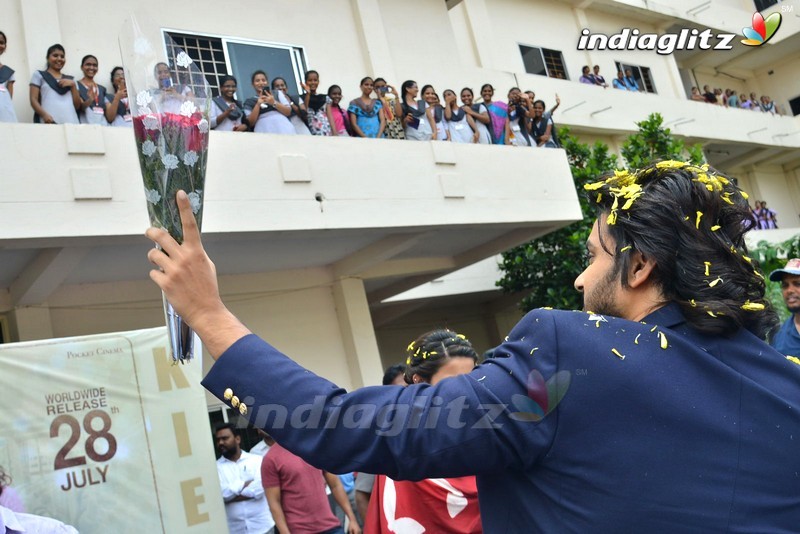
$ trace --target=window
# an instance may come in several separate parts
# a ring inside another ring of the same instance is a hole
[[[657,93],[651,73],[650,68],[626,64],[619,62],[615,62],[617,72],[621,70],[625,73],[629,68],[640,89],[642,89],[646,92],[651,93]],[[616,78],[616,72],[613,77]]]
[[[271,82],[275,77],[281,77],[286,80],[288,92],[293,95],[299,94],[302,77],[307,68],[303,47],[200,34],[190,34],[164,29],[165,50],[173,68],[178,50],[183,50],[190,56],[206,78],[213,94],[218,96],[221,76],[232,74],[238,81],[237,99],[244,99],[254,94],[250,82],[252,73],[257,70],[265,70]]]
[[[790,107],[793,117],[794,116],[800,115],[800,96],[798,96],[788,101],[790,102],[789,103]]]
[[[519,45],[520,51],[525,69],[527,73],[563,79],[568,79],[564,65],[563,56],[560,51],[542,48]]]
[[[754,0],[754,4],[757,11],[762,12],[774,5],[780,2],[778,0]]]

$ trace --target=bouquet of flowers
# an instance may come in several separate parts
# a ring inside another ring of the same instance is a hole
[[[161,57],[155,52],[161,47],[154,47],[133,19],[129,32],[120,35],[120,44],[128,89],[131,96],[135,139],[145,193],[150,223],[167,231],[180,243],[184,239],[176,198],[177,191],[184,190],[190,199],[192,209],[199,228],[202,221],[203,196],[208,148],[209,124],[209,111],[212,96],[205,78],[189,56],[166,36],[170,58]],[[170,339],[173,360],[183,362],[192,358],[194,345],[194,334],[164,297],[164,311]]]

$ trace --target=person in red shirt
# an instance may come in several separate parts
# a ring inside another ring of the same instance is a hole
[[[444,532],[460,534],[477,534],[482,532],[476,481],[475,477],[425,479],[418,482],[396,481],[384,475],[377,475],[364,526],[364,534],[381,534],[435,532]],[[471,372],[478,362],[478,355],[468,340],[463,336],[449,330],[436,330],[422,335],[409,346],[405,380],[409,384],[427,383],[433,385],[446,378]]]
[[[280,534],[344,534],[344,529],[332,511],[325,490],[326,481],[336,501],[344,511],[349,521],[347,534],[360,534],[361,530],[339,479],[336,475],[322,471],[310,465],[275,442],[270,448],[268,454],[264,456],[261,466],[261,479],[270,509]]]

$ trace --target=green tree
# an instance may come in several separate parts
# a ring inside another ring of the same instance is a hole
[[[604,143],[598,142],[591,146],[582,142],[565,127],[558,132],[563,146],[566,151],[582,211],[582,220],[530,242],[511,249],[503,254],[501,266],[504,275],[497,283],[506,293],[525,292],[519,306],[525,311],[538,307],[547,306],[560,309],[581,309],[582,297],[574,288],[574,281],[584,268],[585,242],[590,232],[594,219],[594,212],[585,193],[584,185],[596,181],[601,174],[617,169],[617,158]],[[638,124],[639,132],[630,136],[623,144],[622,155],[632,168],[642,167],[662,159],[682,159],[698,164],[704,161],[700,144],[686,148],[683,141],[673,138],[669,129],[663,128],[663,118],[657,112]]]

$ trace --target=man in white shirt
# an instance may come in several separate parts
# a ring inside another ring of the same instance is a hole
[[[51,518],[29,514],[21,513],[17,513],[0,505],[0,534],[19,534],[23,533],[34,534],[78,534],[78,531],[73,527]]]
[[[215,439],[221,455],[217,462],[217,466],[230,534],[273,534],[275,524],[269,509],[261,482],[261,465],[262,457],[241,450],[241,438],[232,422],[218,426],[215,433]]]
[[[271,436],[261,429],[257,429],[257,432],[262,439],[261,441],[260,441],[249,450],[250,454],[254,454],[259,456],[263,458],[269,450],[270,446],[274,444],[275,440]]]

